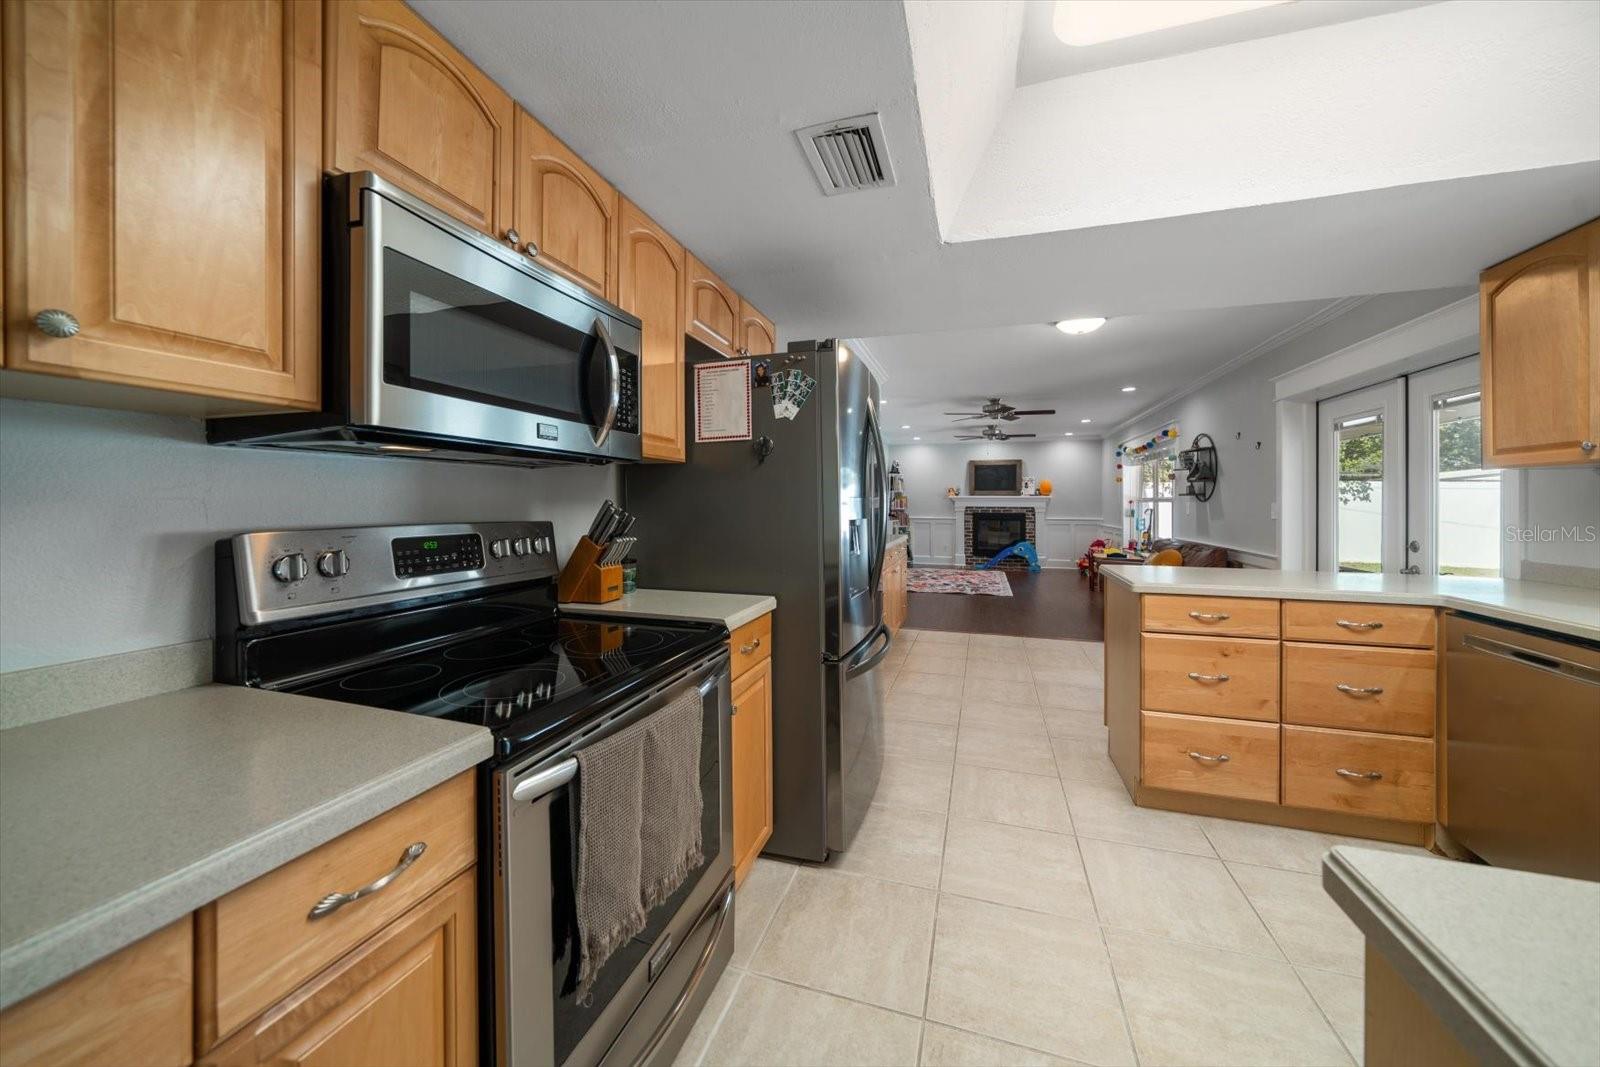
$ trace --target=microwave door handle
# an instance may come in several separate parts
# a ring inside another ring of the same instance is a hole
[[[594,331],[605,351],[607,378],[605,413],[595,435],[594,442],[596,446],[604,444],[616,421],[620,400],[620,367],[617,353],[604,319],[596,317]]]

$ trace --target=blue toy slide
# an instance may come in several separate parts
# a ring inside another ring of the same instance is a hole
[[[1038,573],[1041,569],[1035,548],[1029,541],[1022,541],[1008,547],[975,568],[985,570],[993,569],[1001,562],[1010,556],[1016,555],[1028,561],[1030,573]]]

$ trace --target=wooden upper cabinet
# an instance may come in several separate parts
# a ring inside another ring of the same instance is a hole
[[[639,317],[642,323],[642,383],[640,392],[642,448],[645,460],[683,461],[685,457],[685,394],[684,361],[685,306],[687,291],[686,254],[682,246],[631,202],[623,198],[620,203],[616,262],[618,270],[618,303],[623,309]]]
[[[516,118],[513,225],[523,243],[520,247],[534,255],[537,261],[608,300],[617,300],[619,193],[591,167],[520,107]]]
[[[315,409],[319,402],[319,271],[322,23],[317,3],[273,0],[138,0],[65,2],[19,0],[3,6],[8,159],[6,276],[10,287],[5,366],[14,370],[223,398],[210,413],[274,406]],[[57,313],[46,329],[32,321],[46,309]]]
[[[1542,466],[1600,462],[1600,220],[1595,220],[1484,271],[1480,276],[1481,364],[1483,394],[1483,459],[1487,467]]]
[[[686,299],[688,322],[687,333],[725,356],[732,357],[738,353],[741,316],[741,301],[738,295],[691,253],[687,253],[687,276]]]
[[[330,104],[326,130],[329,165],[344,172],[370,170],[477,229],[500,239],[511,226],[514,105],[508,94],[476,68],[400,0],[338,0],[327,5]]]
[[[757,356],[770,354],[776,351],[777,335],[774,323],[752,305],[741,299],[741,310],[738,343],[739,355],[744,356]]]

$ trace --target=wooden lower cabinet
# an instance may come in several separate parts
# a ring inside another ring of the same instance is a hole
[[[477,952],[475,915],[476,873],[469,868],[202,1058],[207,1065],[281,1064],[332,1067],[466,1067],[477,1063]]]
[[[771,645],[769,636],[760,659],[733,678],[731,695],[734,711],[731,722],[731,779],[733,823],[733,853],[735,884],[741,884],[773,831],[772,766],[772,723],[773,705]],[[770,616],[764,616],[767,627],[770,636]]]
[[[1432,739],[1286,725],[1283,729],[1283,804],[1410,822],[1432,822],[1435,815],[1435,747]]]
[[[905,623],[908,609],[908,563],[906,547],[903,543],[890,549],[886,555],[883,571],[883,619],[892,634],[896,634]]]
[[[123,949],[96,964],[8,1008],[0,1017],[0,1063],[7,1067],[68,1067],[116,1064],[120,1067],[181,1067],[192,1060],[192,917],[186,917]]]
[[[1142,705],[1144,709],[1267,721],[1279,719],[1279,644],[1273,641],[1146,633],[1142,639]]]
[[[1280,731],[1277,724],[1145,711],[1142,716],[1142,782],[1151,787],[1277,803],[1279,796]]]

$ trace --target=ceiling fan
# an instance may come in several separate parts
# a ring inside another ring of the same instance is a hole
[[[961,420],[1014,421],[1024,416],[1033,415],[1048,415],[1055,414],[1055,409],[1021,409],[1005,403],[1000,398],[989,398],[978,412],[944,412],[949,416],[959,416]]]
[[[1038,436],[1033,433],[1009,433],[1000,429],[997,424],[992,423],[982,429],[979,434],[958,434],[956,440],[977,440],[981,439],[995,441],[1003,441],[1015,438],[1032,438]]]

